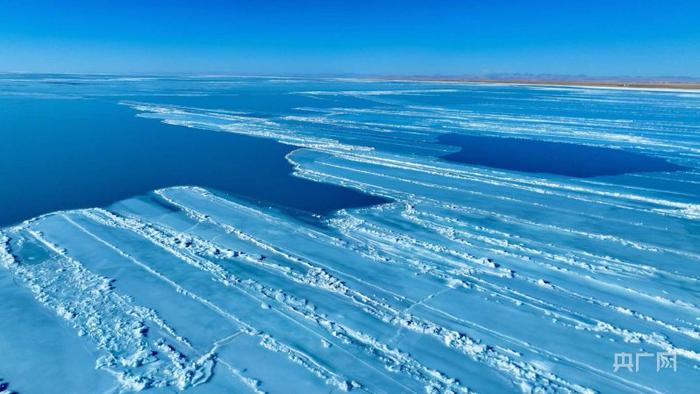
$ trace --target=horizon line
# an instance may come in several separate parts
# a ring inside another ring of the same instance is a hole
[[[700,76],[678,75],[603,75],[511,72],[477,73],[382,73],[363,73],[341,72],[315,73],[272,73],[203,71],[199,72],[149,71],[134,71],[116,72],[112,71],[96,72],[48,71],[38,71],[0,70],[0,75],[66,75],[89,76],[155,76],[210,77],[257,77],[280,78],[349,78],[372,79],[422,79],[468,81],[505,81],[522,80],[562,82],[571,81],[612,82],[636,82],[640,83],[649,82],[679,83],[688,82],[700,82]]]

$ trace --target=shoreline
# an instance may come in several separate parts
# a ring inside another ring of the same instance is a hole
[[[685,81],[654,79],[645,80],[607,79],[553,79],[519,78],[496,78],[429,76],[373,75],[344,76],[324,75],[280,75],[236,74],[205,74],[151,73],[143,74],[139,73],[131,74],[89,73],[28,73],[6,72],[0,71],[0,83],[5,76],[24,76],[29,78],[39,76],[52,76],[59,79],[64,78],[89,76],[96,77],[139,78],[151,78],[156,79],[165,77],[198,78],[228,78],[311,79],[361,81],[370,82],[412,82],[458,84],[524,85],[533,86],[575,87],[590,88],[627,89],[655,90],[660,91],[688,91],[695,92],[700,91],[700,79],[694,79]]]
[[[514,85],[546,86],[567,87],[599,88],[622,89],[662,90],[679,91],[700,91],[700,82],[655,82],[651,81],[647,82],[617,81],[592,81],[570,80],[540,80],[518,79],[461,79],[439,78],[404,78],[366,78],[375,80],[417,82],[442,83],[469,84],[491,84]]]

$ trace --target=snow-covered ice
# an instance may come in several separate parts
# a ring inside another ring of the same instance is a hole
[[[375,392],[392,393],[611,392],[695,392],[700,378],[700,160],[700,94],[640,91],[456,85],[448,89],[414,83],[388,84],[357,83],[355,87],[323,90],[284,86],[288,95],[320,100],[348,96],[357,103],[295,108],[292,113],[266,115],[133,100],[121,101],[138,116],[205,132],[227,132],[271,139],[298,147],[287,156],[299,177],[344,186],[392,200],[388,204],[340,211],[313,224],[289,213],[191,185],[161,189],[107,206],[50,213],[0,231],[0,288],[3,322],[0,331],[0,386],[23,393],[44,392],[55,386],[66,392],[111,392],[184,390],[188,392]],[[521,173],[440,160],[455,148],[430,142],[445,132],[517,137],[626,149],[667,159],[686,171],[629,174],[612,177],[581,178]],[[450,100],[426,100],[455,94],[501,96],[505,107],[449,105]],[[613,369],[615,353],[650,354],[638,360],[639,370]],[[582,106],[580,116],[535,112],[547,104]],[[677,368],[657,370],[656,353],[676,356]]]

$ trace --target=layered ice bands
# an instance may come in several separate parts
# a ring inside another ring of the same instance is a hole
[[[697,113],[700,97],[690,93],[454,85],[450,89],[413,83],[367,90],[358,88],[290,90],[284,94],[318,100],[319,105],[267,113],[134,101],[121,102],[143,117],[207,132],[226,132],[273,139],[299,148],[286,155],[298,177],[352,188],[388,199],[389,203],[366,208],[341,210],[315,223],[194,185],[161,189],[105,207],[57,212],[26,221],[0,232],[0,291],[3,317],[14,315],[13,305],[26,305],[25,315],[35,316],[42,325],[10,320],[0,331],[3,337],[0,374],[18,392],[44,392],[58,386],[77,392],[183,391],[197,393],[239,392],[496,393],[508,392],[633,393],[693,392],[700,377],[700,131]],[[659,158],[684,168],[678,171],[631,173],[610,177],[582,178],[504,170],[441,160],[459,148],[437,142],[440,135],[453,134],[514,137],[626,150]],[[83,387],[73,388],[68,377],[44,371],[43,379],[22,379],[23,372],[59,361],[82,379]],[[582,106],[578,115],[533,110],[563,103]],[[656,354],[672,355],[676,369],[657,369]],[[631,354],[633,368],[613,368],[618,354]],[[487,105],[457,106],[454,95],[465,101],[491,97]],[[75,354],[53,355],[49,342],[76,349]],[[20,340],[41,330],[44,343]]]

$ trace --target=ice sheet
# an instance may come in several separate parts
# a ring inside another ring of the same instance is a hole
[[[0,293],[43,321],[32,329],[21,321],[0,328],[8,354],[32,352],[26,368],[45,368],[53,362],[42,343],[25,343],[19,335],[31,338],[40,329],[85,351],[58,357],[98,390],[163,390],[281,392],[363,391],[368,392],[693,392],[700,375],[700,197],[698,163],[700,143],[696,97],[636,91],[473,86],[442,90],[402,83],[394,95],[364,82],[364,89],[289,90],[302,96],[363,98],[365,105],[295,108],[292,113],[263,116],[222,110],[128,101],[140,116],[208,132],[232,132],[277,140],[298,147],[286,157],[295,167],[295,176],[353,188],[390,199],[390,203],[368,208],[343,210],[314,223],[196,186],[166,188],[106,207],[52,213],[3,230],[0,239]],[[437,135],[454,132],[530,138],[620,148],[664,158],[689,170],[582,179],[498,170],[443,161],[440,157],[454,148],[434,142]],[[654,358],[642,358],[639,372],[612,369],[615,353],[670,353],[677,357],[677,370],[657,370]],[[577,116],[512,110],[532,102],[585,101],[593,107]],[[510,95],[499,110],[471,109],[443,103],[444,95]],[[18,369],[2,361],[0,375],[19,393],[35,388]],[[54,373],[41,381],[64,385],[66,377]],[[637,115],[622,111],[629,102],[640,108]],[[18,313],[7,304],[3,315]]]

